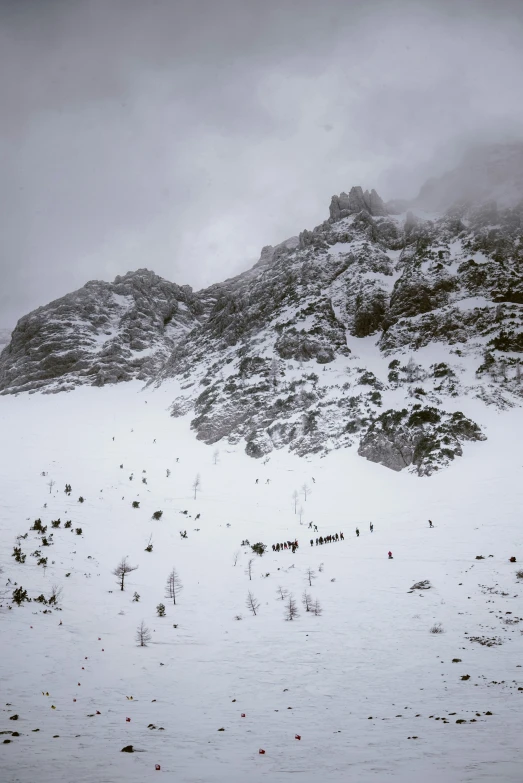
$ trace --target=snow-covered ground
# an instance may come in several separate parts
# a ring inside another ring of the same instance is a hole
[[[34,601],[8,610],[8,598],[1,600],[1,726],[0,747],[1,783],[138,783],[163,779],[185,783],[296,782],[453,783],[522,780],[523,752],[523,602],[510,555],[521,561],[523,481],[517,450],[523,431],[523,412],[483,409],[487,443],[466,443],[465,456],[429,480],[394,472],[358,457],[355,448],[306,459],[275,451],[266,463],[245,457],[242,446],[220,445],[217,465],[212,448],[195,441],[187,419],[171,419],[166,411],[175,394],[168,384],[155,391],[133,383],[105,388],[79,388],[69,394],[0,397],[0,541],[1,589],[11,595],[14,581],[34,597],[63,585],[62,610],[43,614],[44,606]],[[27,533],[37,517],[53,534],[52,547],[42,547],[35,531],[19,542],[27,561],[19,565],[11,555],[17,536]],[[304,612],[301,601],[309,565],[317,573],[309,592],[324,608],[321,617]],[[175,607],[165,596],[165,581],[174,565],[184,585]],[[121,593],[111,572],[124,555],[139,569],[130,574]],[[301,616],[286,622],[278,585],[296,596]],[[269,553],[255,559],[251,582],[245,572],[251,554],[241,541],[268,543]],[[312,520],[322,536],[343,531],[346,541],[310,547]],[[306,483],[312,491],[303,506],[302,526],[291,496]],[[152,631],[152,642],[143,649],[135,644],[135,631],[142,619]],[[273,554],[271,544],[298,537],[300,549]],[[256,617],[244,605],[249,589],[261,604]],[[472,637],[498,638],[502,644],[489,647],[468,640]],[[30,554],[38,547],[49,562],[45,571]],[[429,579],[431,590],[408,592],[414,582]],[[197,473],[202,486],[194,501],[192,487]],[[167,617],[156,617],[158,603],[166,604]],[[444,634],[429,633],[433,624],[442,623]],[[164,512],[159,522],[150,518],[156,509]],[[51,521],[61,518],[61,526],[52,531]],[[152,533],[153,552],[144,551]],[[121,753],[130,743],[138,753]]]

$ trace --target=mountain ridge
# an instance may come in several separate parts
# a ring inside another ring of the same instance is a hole
[[[191,425],[197,437],[207,443],[244,441],[247,454],[258,459],[283,446],[303,455],[356,445],[361,456],[396,470],[406,469],[428,476],[462,454],[464,441],[486,439],[480,427],[466,412],[478,410],[474,400],[503,409],[522,404],[519,356],[523,345],[523,176],[520,201],[499,203],[487,197],[486,171],[496,192],[505,183],[513,195],[521,170],[507,161],[523,161],[523,145],[513,145],[503,153],[499,147],[468,156],[460,169],[429,184],[412,203],[383,202],[377,193],[358,186],[331,198],[329,217],[313,229],[262,250],[259,261],[248,271],[195,293],[189,286],[177,286],[144,269],[118,276],[113,283],[94,282],[21,318],[0,358],[0,393],[69,391],[81,384],[102,385],[137,378],[152,386],[172,384],[172,415],[195,412]],[[475,202],[462,198],[466,189],[456,187],[453,203],[441,212],[427,212],[428,202],[447,198],[449,183],[459,181],[459,171],[472,172],[482,184]]]

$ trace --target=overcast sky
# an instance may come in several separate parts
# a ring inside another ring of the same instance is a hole
[[[245,269],[257,260],[262,245],[274,244],[328,217],[329,197],[356,184],[376,188],[384,198],[413,195],[427,175],[441,173],[469,142],[523,136],[523,0],[385,0],[0,0],[0,326],[13,326],[21,315],[94,279],[107,279],[143,266],[175,282],[200,288]]]

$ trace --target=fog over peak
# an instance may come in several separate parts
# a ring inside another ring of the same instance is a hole
[[[199,288],[246,269],[259,257],[260,249],[315,225],[326,217],[331,196],[359,185],[385,199],[414,197],[426,179],[453,169],[470,144],[503,143],[523,138],[523,105],[521,97],[523,10],[522,2],[395,2],[349,3],[338,0],[270,0],[263,4],[249,0],[160,0],[146,4],[132,0],[4,0],[0,7],[0,94],[3,108],[0,135],[0,256],[1,260],[0,325],[11,326],[22,314],[95,278],[110,280],[132,268],[148,267],[169,280]]]

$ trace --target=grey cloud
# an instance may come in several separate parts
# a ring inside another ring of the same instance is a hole
[[[521,99],[523,4],[519,2],[360,2],[301,0],[254,2],[250,0],[179,0],[145,3],[134,0],[4,0],[0,7],[0,193],[1,325],[10,325],[25,312],[94,278],[106,279],[144,265],[174,281],[200,287],[249,267],[264,244],[275,243],[326,218],[330,196],[355,184],[377,188],[384,198],[413,195],[427,175],[439,174],[472,142],[523,135],[523,103]]]

